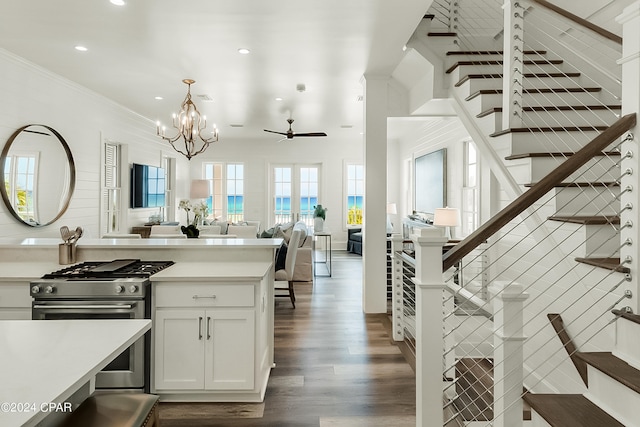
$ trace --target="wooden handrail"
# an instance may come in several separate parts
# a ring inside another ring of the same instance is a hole
[[[570,157],[537,183],[494,216],[450,250],[443,255],[443,272],[452,267],[464,257],[537,201],[594,157],[601,154],[604,149],[627,131],[636,125],[636,113],[632,113],[622,117],[606,130],[600,134],[585,146]]]
[[[531,1],[551,10],[582,26],[591,30],[604,37],[621,45],[623,40],[621,37],[580,17],[545,0],[531,0]]]

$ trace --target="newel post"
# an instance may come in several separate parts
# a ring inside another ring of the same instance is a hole
[[[521,397],[523,389],[523,346],[526,339],[523,329],[523,303],[530,295],[524,291],[523,286],[516,283],[496,282],[488,288],[494,300],[494,414],[493,427],[517,427],[523,425],[523,406]]]
[[[403,260],[398,256],[398,252],[402,250],[403,246],[403,237],[399,234],[393,234],[391,238],[391,252],[392,274],[392,332],[394,341],[404,341],[404,313],[403,290]]]
[[[410,236],[414,243],[416,264],[414,282],[416,287],[415,291],[416,317],[416,426],[421,427],[442,426],[444,421],[443,412],[443,353],[444,349],[443,328],[443,294],[444,284],[442,268],[442,247],[447,240],[442,234],[442,230],[438,228],[423,228],[418,230],[420,234],[414,234]]]

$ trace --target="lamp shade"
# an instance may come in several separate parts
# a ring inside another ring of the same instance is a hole
[[[459,225],[459,213],[458,209],[445,207],[446,208],[436,208],[434,216],[434,225],[438,226],[447,227],[455,227]]]
[[[397,207],[395,203],[388,203],[386,213],[389,214],[397,214]]]
[[[209,180],[192,180],[190,190],[190,199],[203,199],[209,197]]]

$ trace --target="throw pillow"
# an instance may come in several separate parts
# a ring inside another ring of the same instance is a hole
[[[288,243],[289,239],[289,236],[286,235],[280,227],[276,227],[276,229],[273,235],[274,238],[281,238],[285,241],[284,242]]]
[[[288,247],[286,242],[283,242],[279,249],[276,252],[275,267],[275,271],[281,270],[285,269],[286,260],[286,256]]]

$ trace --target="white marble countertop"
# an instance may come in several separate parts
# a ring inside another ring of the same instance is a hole
[[[0,426],[33,426],[43,419],[48,414],[40,410],[42,404],[62,403],[91,379],[114,358],[151,328],[151,321],[142,319],[130,320],[108,319],[110,320],[30,320],[0,321],[0,377],[2,381],[0,388]],[[18,405],[33,404],[29,411]],[[17,412],[6,411],[13,405]]]
[[[90,249],[119,247],[126,248],[158,249],[173,248],[219,249],[238,248],[278,248],[281,244],[283,239],[277,239],[257,238],[253,239],[237,238],[208,238],[186,239],[159,239],[155,238],[143,239],[100,239],[82,238],[77,243],[78,249],[86,248]],[[57,248],[62,241],[56,238],[28,238],[26,239],[0,239],[0,248],[23,248],[27,247],[50,248]]]
[[[12,282],[21,281],[19,282],[30,281],[42,277],[43,275],[66,267],[57,263],[47,262],[0,262],[0,282]]]
[[[151,282],[173,281],[177,280],[184,281],[189,281],[222,280],[230,281],[251,280],[260,279],[266,275],[272,267],[272,263],[268,262],[239,262],[232,263],[226,262],[225,263],[179,262],[151,276]]]

